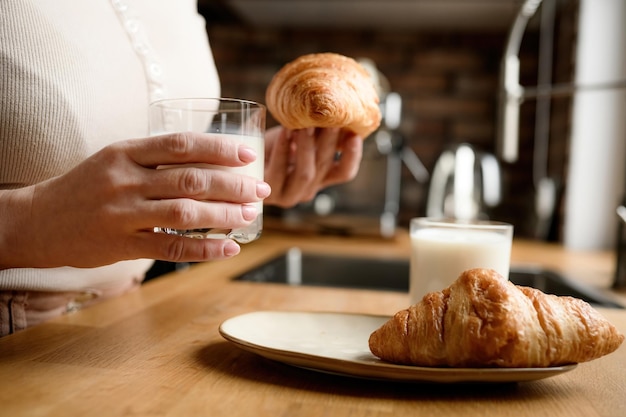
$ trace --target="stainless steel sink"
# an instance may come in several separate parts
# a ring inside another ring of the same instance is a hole
[[[339,256],[304,252],[297,248],[292,248],[285,253],[258,266],[234,278],[234,280],[295,285],[316,286],[408,292],[409,268],[409,259],[372,258]],[[573,296],[598,306],[616,308],[625,308],[593,288],[572,281],[550,270],[529,268],[514,268],[510,272],[510,280],[516,284],[540,289],[544,292],[562,296]]]

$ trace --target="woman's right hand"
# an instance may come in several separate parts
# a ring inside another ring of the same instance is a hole
[[[245,165],[260,157],[251,148],[208,134],[182,133],[117,142],[99,151],[63,175],[25,188],[0,191],[0,268],[73,266],[78,267],[94,267],[129,259],[146,258],[177,262],[204,261],[235,256],[240,247],[230,239],[194,239],[153,232],[155,226],[182,229],[211,227],[238,228],[250,224],[256,216],[255,203],[270,195],[270,185],[254,178],[225,171],[188,166],[184,164],[212,164],[236,167]],[[168,169],[156,169],[164,165],[178,165]]]

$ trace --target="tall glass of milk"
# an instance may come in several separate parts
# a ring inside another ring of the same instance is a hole
[[[204,168],[228,171],[255,177],[261,181],[264,177],[264,143],[266,108],[261,104],[246,100],[222,98],[183,98],[179,99],[165,99],[151,103],[149,109],[149,127],[151,136],[179,132],[199,132],[228,137],[229,139],[246,145],[254,149],[258,155],[255,161],[243,167],[231,167],[207,164],[193,164]],[[263,227],[263,202],[257,202],[258,217],[249,226],[239,229],[220,229],[208,225],[204,228],[186,230],[156,227],[154,231],[194,238],[233,239],[241,243],[248,243],[260,237]],[[159,167],[160,168],[170,168],[175,166]]]
[[[414,218],[410,223],[411,252],[410,265],[410,304],[418,303],[426,293],[440,291],[450,285],[463,271],[474,268],[485,268],[494,269],[508,280],[513,230],[513,226],[506,223],[490,221],[466,221],[450,219]]]

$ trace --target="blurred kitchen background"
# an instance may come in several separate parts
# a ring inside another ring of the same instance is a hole
[[[332,51],[362,60],[380,79],[384,124],[366,141],[364,161],[359,176],[352,184],[324,191],[315,201],[292,210],[270,210],[265,224],[274,227],[276,220],[287,227],[326,233],[393,235],[393,226],[406,227],[410,218],[435,213],[494,219],[514,223],[516,237],[562,242],[569,247],[591,249],[615,246],[618,223],[616,212],[626,193],[626,88],[626,0],[260,0],[198,0],[199,12],[206,17],[208,34],[222,82],[222,96],[244,98],[263,102],[266,85],[279,68],[302,54]],[[511,56],[507,69],[507,83],[503,79],[503,56]],[[501,116],[507,116],[503,143]],[[519,128],[514,120],[519,106]],[[572,84],[582,86],[573,94]],[[507,97],[502,95],[507,84]]]

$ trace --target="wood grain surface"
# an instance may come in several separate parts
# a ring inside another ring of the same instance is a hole
[[[626,416],[626,345],[608,356],[579,366],[570,372],[540,381],[509,384],[421,384],[366,380],[315,372],[268,360],[239,348],[221,337],[217,329],[224,320],[247,312],[263,310],[352,312],[391,315],[408,304],[408,293],[294,286],[233,281],[234,276],[295,245],[309,251],[408,259],[408,237],[402,233],[392,240],[300,236],[268,232],[258,241],[244,247],[242,254],[231,260],[197,265],[147,283],[137,291],[65,316],[0,340],[0,416],[345,416],[454,416],[611,417]],[[615,260],[610,252],[570,252],[559,246],[515,241],[512,262],[519,265],[531,264],[549,267],[608,292]],[[626,334],[626,310],[602,309],[602,313]],[[617,300],[626,301],[626,293],[612,294]]]

